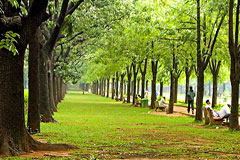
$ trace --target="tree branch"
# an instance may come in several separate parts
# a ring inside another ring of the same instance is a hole
[[[78,7],[83,1],[84,3],[84,0],[79,0],[74,6],[74,2],[71,2],[70,6],[67,11],[67,15],[69,15],[73,13]]]

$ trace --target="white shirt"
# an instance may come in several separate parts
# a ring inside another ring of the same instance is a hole
[[[230,114],[230,110],[228,106],[226,104],[225,107],[224,105],[218,113],[221,118],[223,118],[225,115]]]
[[[163,97],[160,101],[160,107],[164,107],[165,101]]]
[[[211,108],[209,109],[213,110],[211,106],[208,104],[205,106],[206,109]]]
[[[212,108],[208,103],[205,107],[206,109],[211,108],[209,109],[213,111],[213,116],[215,117],[219,115],[212,109]]]

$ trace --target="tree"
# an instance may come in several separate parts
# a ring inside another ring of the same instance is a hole
[[[17,40],[16,49],[18,54],[15,56],[7,50],[1,48],[0,53],[0,64],[1,72],[0,83],[3,85],[0,89],[0,95],[1,99],[0,104],[0,111],[1,115],[0,122],[0,154],[5,156],[10,155],[17,155],[24,152],[28,152],[31,150],[39,150],[44,149],[48,150],[64,148],[71,148],[61,145],[55,146],[48,144],[43,144],[34,140],[28,133],[25,126],[24,109],[24,99],[23,76],[23,69],[24,57],[25,51],[32,35],[34,35],[37,29],[41,24],[44,21],[49,17],[46,12],[46,8],[48,3],[49,2],[45,0],[41,1],[32,1],[31,7],[30,7],[28,15],[24,18],[20,16],[20,10],[18,7],[14,7],[6,0],[2,1],[2,5],[3,3],[0,21],[0,33],[4,35],[6,31],[11,30],[18,33],[21,37]]]
[[[229,3],[229,52],[231,59],[231,64],[230,77],[232,89],[232,98],[231,103],[232,103],[230,120],[229,127],[231,129],[239,130],[238,110],[239,112],[239,81],[240,83],[239,74],[240,67],[239,60],[239,56],[240,54],[238,46],[239,46],[239,16],[240,0],[237,1],[236,12],[236,17],[235,32],[235,36],[234,33],[234,0],[230,0]]]
[[[226,14],[226,8],[222,3],[217,5],[218,9],[217,7],[218,12],[216,16],[216,19],[211,30],[209,35],[208,42],[207,41],[207,24],[206,15],[204,12],[203,21],[203,30],[205,31],[203,34],[203,44],[202,46],[201,21],[201,5],[200,0],[197,0],[197,100],[196,102],[197,106],[195,120],[202,121],[202,110],[203,102],[204,82],[204,72],[209,62],[211,56],[213,52],[215,44],[216,44],[217,38],[222,25]],[[214,8],[210,10],[210,14],[212,12]],[[215,34],[214,31],[215,27],[216,29]],[[213,15],[211,15],[212,19]]]

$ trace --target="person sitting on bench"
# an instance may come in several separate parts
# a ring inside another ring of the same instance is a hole
[[[216,117],[219,115],[216,113],[217,112],[213,110],[210,104],[211,104],[209,100],[206,100],[207,105],[205,107],[206,109],[211,108],[209,109],[213,111],[213,116]]]
[[[137,103],[141,104],[141,96],[139,95],[137,96],[137,100],[138,102]]]
[[[230,114],[230,109],[231,105],[230,104],[226,104],[228,105],[223,106],[220,111],[216,112],[217,113],[219,117],[224,118],[226,118],[228,122],[228,119],[231,113]]]

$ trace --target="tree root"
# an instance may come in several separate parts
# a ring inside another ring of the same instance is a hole
[[[77,147],[72,145],[66,144],[56,144],[42,143],[33,139],[27,131],[25,128],[24,135],[26,135],[18,140],[14,138],[8,136],[2,137],[0,139],[0,157],[13,156],[17,156],[19,155],[28,153],[32,151],[52,151],[77,149]]]
[[[51,116],[44,116],[44,114],[41,118],[41,122],[48,123],[58,123],[58,121],[57,121]]]

